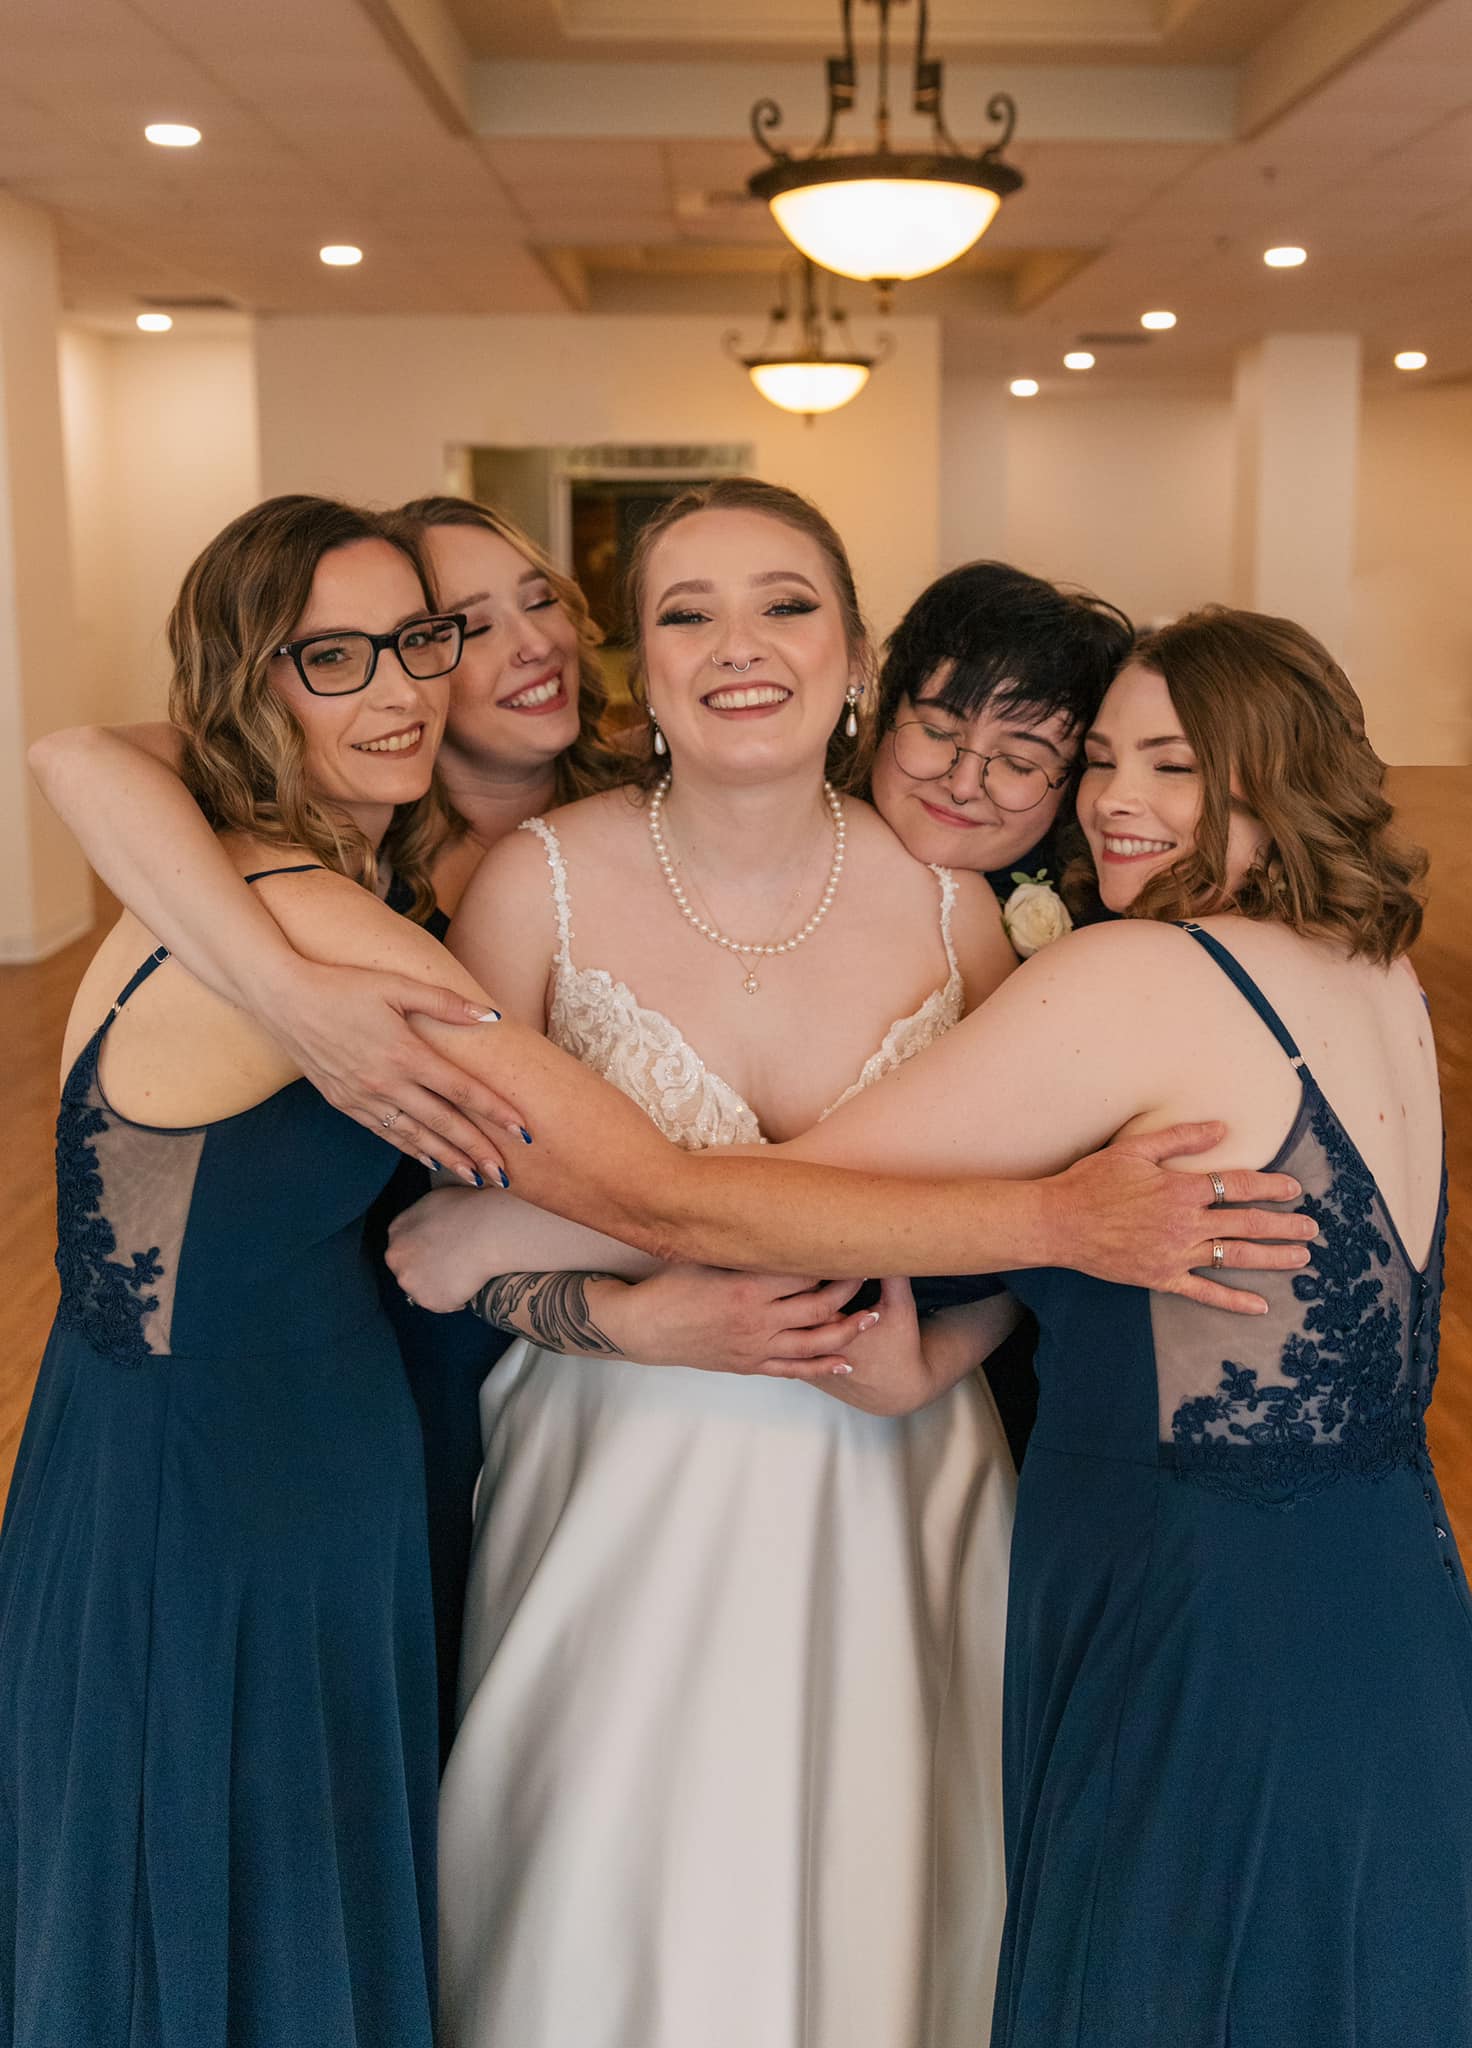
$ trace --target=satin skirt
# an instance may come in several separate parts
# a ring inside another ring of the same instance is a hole
[[[1014,1475],[995,1407],[979,1375],[911,1419],[870,1418],[802,1384],[562,1356],[515,1344],[481,1394],[485,1464],[479,1491],[459,1692],[459,1724],[441,1794],[442,2048],[982,2048],[988,2039],[1003,1906],[1000,1768],[1001,1678]]]

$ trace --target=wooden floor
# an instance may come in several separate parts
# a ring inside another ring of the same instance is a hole
[[[1393,791],[1407,829],[1432,851],[1432,899],[1417,962],[1433,1006],[1447,1110],[1451,1201],[1447,1299],[1443,1316],[1442,1373],[1432,1417],[1432,1442],[1445,1493],[1466,1552],[1472,1556],[1472,768],[1394,770]],[[0,1011],[7,1023],[8,1057],[0,1071],[0,1123],[10,1161],[0,1247],[0,1493],[7,1484],[39,1356],[55,1305],[53,1185],[51,1155],[59,1047],[71,995],[95,941],[87,938],[38,966],[0,969]]]

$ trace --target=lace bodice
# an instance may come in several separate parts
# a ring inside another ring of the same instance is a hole
[[[665,1137],[689,1151],[722,1144],[767,1142],[755,1112],[737,1089],[708,1067],[666,1014],[641,1004],[631,988],[604,969],[576,966],[571,955],[573,932],[566,866],[556,832],[543,818],[522,824],[540,838],[547,856],[558,934],[548,1037],[621,1090],[645,1111]],[[822,1112],[825,1116],[948,1031],[964,1013],[964,988],[950,929],[957,884],[949,870],[935,868],[940,893],[939,922],[950,975],[915,1011],[893,1023],[854,1081]]]

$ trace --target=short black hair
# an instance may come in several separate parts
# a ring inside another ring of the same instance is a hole
[[[937,671],[950,664],[943,687],[930,699],[962,720],[974,717],[988,704],[1017,715],[1029,726],[1063,714],[1072,733],[1091,726],[1105,691],[1134,646],[1135,628],[1123,612],[1088,592],[1055,585],[1003,562],[979,561],[956,568],[936,580],[914,601],[887,643],[879,684],[878,729],[882,733],[892,725],[901,699],[916,700]]]

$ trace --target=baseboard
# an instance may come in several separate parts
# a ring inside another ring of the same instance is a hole
[[[30,934],[0,934],[0,964],[7,965],[37,964],[51,957],[95,929],[95,915],[90,911],[84,915]]]

